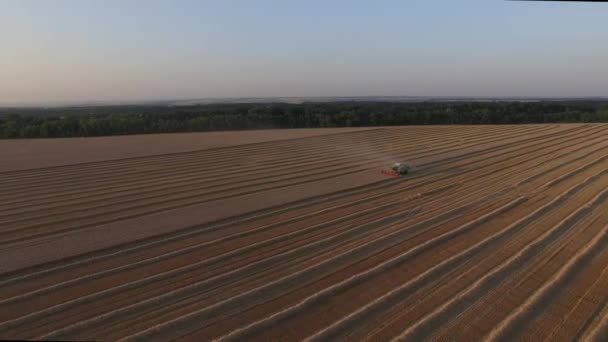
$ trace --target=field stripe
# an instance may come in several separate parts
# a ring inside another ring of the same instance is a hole
[[[203,317],[215,317],[217,313],[228,308],[242,307],[242,301],[249,300],[258,301],[265,296],[274,296],[282,291],[278,290],[294,284],[302,284],[325,273],[335,269],[337,265],[350,263],[357,259],[367,257],[371,251],[376,250],[379,246],[397,244],[398,240],[408,236],[414,231],[430,226],[438,225],[454,216],[463,212],[464,207],[454,209],[439,216],[412,226],[406,231],[397,231],[393,233],[368,242],[357,248],[325,260],[320,263],[271,282],[261,287],[253,289],[242,294],[208,307],[202,310],[193,312],[189,319],[199,320]],[[123,315],[129,311],[142,310],[144,305],[154,307],[164,300],[175,302],[176,295],[183,295],[193,292],[206,285],[206,281],[183,287],[173,293],[169,293],[162,296],[115,311],[106,315],[96,317],[89,322],[80,322],[73,327],[64,329],[68,331],[82,325],[111,318],[116,315]],[[54,333],[52,338],[62,338],[64,331],[56,335]],[[181,320],[174,323],[186,324]],[[473,203],[465,206],[470,208]]]
[[[551,300],[551,296],[555,296],[567,286],[593,257],[608,246],[608,224],[598,235],[594,236],[592,240],[575,254],[570,261],[566,264],[547,282],[532,295],[524,304],[520,306],[513,312],[488,335],[488,339],[504,341],[511,341],[519,334],[526,324],[530,323],[533,319]],[[605,197],[606,191],[601,195]]]
[[[370,303],[330,326],[311,337],[311,340],[320,340],[331,339],[343,334],[359,322],[366,319],[366,315],[372,313],[380,307],[384,307],[392,305],[397,299],[402,297],[429,282],[441,272],[447,272],[458,263],[462,262],[473,255],[478,253],[482,250],[521,231],[531,223],[559,206],[568,198],[596,179],[594,178],[588,178],[583,182],[572,187],[548,203],[542,206],[531,213],[472,246],[424,272],[416,278],[392,290],[383,296]]]
[[[466,310],[467,306],[476,301],[486,292],[492,287],[504,280],[517,269],[529,263],[531,259],[540,253],[574,226],[595,207],[604,202],[608,194],[608,190],[604,190],[584,206],[573,213],[554,227],[544,233],[534,241],[527,245],[516,254],[512,256],[464,290],[458,294],[451,300],[446,302],[440,307],[422,319],[411,326],[395,339],[400,340],[418,341],[428,338],[435,331],[435,327],[449,321],[455,316]]]

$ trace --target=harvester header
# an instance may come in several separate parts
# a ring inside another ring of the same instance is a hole
[[[404,162],[395,162],[391,167],[387,169],[383,169],[382,172],[383,174],[396,177],[399,177],[407,175],[411,171],[411,167],[408,163]]]

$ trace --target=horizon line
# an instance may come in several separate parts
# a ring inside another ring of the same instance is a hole
[[[33,103],[0,102],[0,108],[4,109],[17,108],[21,109],[58,108],[96,107],[131,106],[190,106],[214,104],[245,104],[250,103],[254,104],[275,103],[298,104],[314,102],[340,102],[352,100],[369,99],[373,102],[390,102],[390,100],[402,100],[397,102],[415,102],[433,100],[457,100],[486,101],[490,100],[505,101],[526,100],[530,101],[583,100],[608,100],[608,96],[515,96],[511,95],[499,96],[440,96],[396,95],[370,95],[348,96],[253,96],[223,97],[179,98],[128,100],[98,100],[76,101],[49,101]],[[289,100],[300,100],[294,102]]]

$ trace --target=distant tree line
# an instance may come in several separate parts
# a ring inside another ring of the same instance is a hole
[[[608,122],[608,103],[596,101],[577,101],[565,102],[550,101],[546,102],[431,102],[409,103],[363,102],[285,104],[222,104],[172,107],[168,106],[131,106],[31,109],[0,109],[0,138],[77,137],[178,132],[193,132],[274,128],[305,128],[406,125],[435,125],[557,123]]]

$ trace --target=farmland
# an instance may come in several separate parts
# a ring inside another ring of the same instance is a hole
[[[608,338],[608,124],[503,125],[503,126],[424,126],[299,131],[295,137],[284,131],[97,138],[105,148],[91,147],[90,139],[0,141],[0,338],[71,340],[606,340]],[[386,177],[379,169],[394,161],[408,160],[414,171],[405,178]],[[219,143],[222,134],[231,134],[230,143]],[[21,145],[20,153],[9,153]]]

